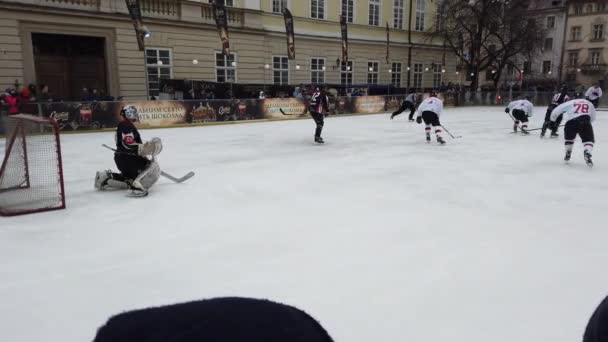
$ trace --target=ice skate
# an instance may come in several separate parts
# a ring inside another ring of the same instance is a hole
[[[437,136],[437,142],[442,145],[446,143],[446,142],[441,136]]]
[[[521,133],[525,135],[529,135],[530,133],[525,127],[521,127]]]
[[[513,132],[516,133],[518,132],[518,127],[519,126],[515,125],[513,127]]]
[[[565,155],[564,160],[565,162],[569,162],[570,161],[572,152],[571,151],[567,151]]]
[[[558,138],[559,136],[560,135],[556,132],[551,132],[551,133],[550,137],[553,138]]]
[[[322,144],[324,144],[324,140],[319,136],[320,137],[315,137],[314,141],[317,143]]]
[[[592,160],[592,156],[590,152],[586,151],[584,153],[584,158],[587,165],[587,166],[591,168],[594,165]]]
[[[548,127],[547,123],[543,123],[543,125],[541,129],[540,137],[543,138],[545,136],[547,128],[548,128],[547,125]]]
[[[426,136],[426,141],[429,142],[431,141],[431,137],[429,133],[427,133]]]

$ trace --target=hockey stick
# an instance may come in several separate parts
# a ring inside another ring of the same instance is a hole
[[[458,139],[463,137],[461,136],[455,136],[450,133],[444,126],[440,125],[453,139]]]
[[[530,131],[533,131],[542,130],[542,126],[541,128],[527,129],[528,133]],[[564,127],[566,125],[560,125],[558,128]],[[509,132],[512,134],[516,133],[518,132]]]
[[[293,114],[289,114],[285,113],[283,109],[281,108],[279,108],[279,112],[280,110],[281,114],[286,115],[295,115]]]
[[[195,175],[195,173],[191,171],[189,172],[185,175],[179,178],[178,178],[163,171],[161,171],[161,176],[162,176],[176,183],[181,183],[191,178]],[[117,151],[113,148],[105,144],[102,144],[102,146],[117,153],[118,153],[129,154]]]

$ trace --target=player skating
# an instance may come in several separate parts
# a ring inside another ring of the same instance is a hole
[[[436,93],[432,91],[429,97],[421,102],[417,110],[417,114],[416,123],[421,124],[424,120],[426,137],[427,142],[431,142],[431,126],[435,131],[437,142],[441,144],[445,144],[445,140],[441,137],[441,126],[439,118],[443,110],[443,102],[438,98]]]
[[[553,125],[551,123],[550,117],[553,110],[555,108],[561,104],[570,100],[569,96],[567,94],[567,87],[563,86],[560,91],[560,92],[554,95],[552,102],[547,109],[544,122],[541,131],[541,139],[545,136],[547,129],[551,128],[551,137],[558,137],[557,131],[562,120],[561,116],[556,119]]]
[[[596,108],[597,109],[599,105],[599,101],[603,94],[602,95],[602,90],[599,85],[599,83],[595,83],[592,87],[589,88],[585,94],[585,98],[593,104],[594,108]]]
[[[310,99],[309,107],[309,111],[316,124],[315,134],[314,141],[321,144],[325,142],[324,141],[321,136],[324,124],[324,115],[328,114],[329,106],[329,100],[326,94],[324,89],[316,88],[312,95]]]
[[[515,100],[510,103],[505,110],[506,113],[511,113],[514,120],[513,132],[517,132],[520,127],[522,134],[529,134],[528,130],[528,118],[533,116],[533,104],[529,100],[530,98],[526,96],[525,99]]]
[[[410,113],[408,119],[410,121],[414,121],[414,116],[416,109],[416,104],[418,100],[418,96],[415,92],[410,94],[405,98],[400,107],[397,111],[393,112],[390,119],[392,120],[394,117],[400,114],[409,109]]]
[[[565,142],[565,148],[566,152],[564,160],[567,162],[570,160],[574,142],[577,135],[579,135],[584,147],[584,159],[589,167],[593,167],[592,156],[592,152],[594,145],[594,133],[592,123],[596,117],[595,109],[593,105],[590,101],[583,99],[575,99],[562,104],[555,108],[552,112],[550,119],[553,123],[562,113],[566,122],[564,130]]]
[[[162,151],[162,144],[160,138],[154,138],[147,142],[143,143],[139,133],[133,122],[137,120],[137,111],[135,107],[129,105],[122,108],[120,114],[120,121],[117,128],[115,137],[116,143],[116,148],[114,159],[117,167],[121,173],[113,173],[109,170],[97,172],[95,182],[95,188],[99,190],[120,189],[131,189],[130,195],[134,197],[142,197],[147,195],[149,190],[159,178],[161,171],[159,166],[154,157]]]

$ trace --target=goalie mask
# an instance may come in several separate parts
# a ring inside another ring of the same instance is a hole
[[[132,105],[125,105],[121,110],[120,115],[125,117],[130,120],[135,122],[138,121],[138,113],[136,108]]]

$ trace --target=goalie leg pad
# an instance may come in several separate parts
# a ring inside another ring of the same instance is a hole
[[[149,189],[157,182],[160,177],[161,172],[159,164],[153,159],[147,168],[139,174],[137,178],[133,181],[132,185],[137,188],[145,190]]]

